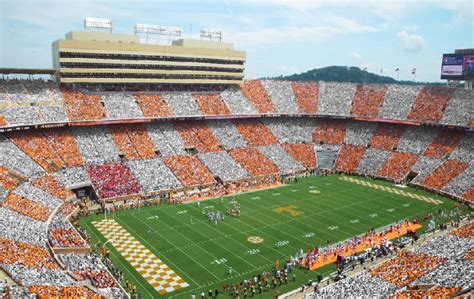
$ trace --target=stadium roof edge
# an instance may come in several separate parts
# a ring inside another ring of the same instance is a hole
[[[19,68],[0,68],[0,74],[25,74],[34,75],[38,74],[47,75],[53,75],[56,73],[57,69],[51,68],[35,69]]]

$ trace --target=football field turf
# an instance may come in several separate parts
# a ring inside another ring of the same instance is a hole
[[[107,240],[112,239],[106,246],[110,251],[111,258],[127,279],[137,286],[138,292],[146,298],[163,297],[190,298],[193,293],[198,299],[200,293],[222,288],[224,284],[233,284],[272,269],[275,259],[279,259],[281,267],[288,257],[301,249],[305,252],[312,247],[325,245],[328,240],[333,243],[364,233],[369,229],[387,226],[408,217],[412,218],[438,209],[451,210],[454,201],[420,190],[396,187],[392,183],[357,177],[331,175],[320,177],[311,177],[280,187],[236,195],[235,199],[241,207],[241,216],[235,218],[228,215],[216,225],[207,218],[207,211],[218,211],[222,214],[231,206],[235,196],[224,197],[223,203],[220,198],[177,205],[158,205],[108,214],[106,223],[103,215],[90,216],[81,218],[80,223],[89,233],[94,244],[99,238],[102,244]],[[325,276],[335,270],[335,265],[329,265],[313,271],[296,270],[296,280],[285,285],[256,296],[260,298],[271,298],[277,290],[281,293],[297,288],[310,279],[315,280],[318,274]]]

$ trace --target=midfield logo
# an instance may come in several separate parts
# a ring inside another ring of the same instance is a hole
[[[280,213],[281,213],[285,212],[290,214],[293,216],[298,216],[303,213],[303,212],[296,210],[298,207],[294,205],[287,205],[289,206],[280,207],[272,210],[275,212]]]

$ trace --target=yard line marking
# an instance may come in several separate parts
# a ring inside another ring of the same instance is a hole
[[[117,222],[113,219],[106,219],[98,221],[91,222],[103,236],[107,238],[116,249],[159,294],[163,295],[189,286],[186,282],[164,263],[145,247]]]
[[[436,205],[437,205],[444,203],[440,200],[429,197],[422,195],[415,194],[394,188],[384,186],[365,181],[346,176],[342,176],[338,178],[341,180],[352,182],[361,185],[376,189],[377,189],[388,192],[419,200]]]

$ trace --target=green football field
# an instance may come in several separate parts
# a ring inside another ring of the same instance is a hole
[[[224,284],[233,284],[273,268],[275,259],[279,259],[281,266],[286,258],[302,248],[305,253],[311,247],[324,245],[328,239],[333,243],[361,234],[372,228],[384,227],[400,220],[440,209],[451,210],[454,201],[420,190],[396,187],[392,183],[356,177],[354,179],[402,191],[413,195],[424,196],[441,201],[439,205],[404,195],[344,180],[338,175],[301,179],[297,182],[275,188],[225,197],[222,203],[220,198],[177,205],[159,205],[107,214],[107,218],[113,219],[126,231],[183,279],[188,286],[161,296],[110,242],[106,245],[116,266],[122,270],[127,280],[136,285],[139,293],[145,298],[190,298],[193,293],[197,299],[202,291],[221,289]],[[277,290],[282,294],[298,287],[310,279],[315,281],[318,274],[325,276],[336,270],[334,265],[329,265],[314,271],[296,270],[296,280],[255,296],[261,298],[271,298]],[[231,206],[234,199],[241,207],[241,216],[237,218],[228,216],[216,225],[207,219],[207,211],[218,211],[222,213]],[[104,215],[81,217],[80,223],[89,233],[94,244],[99,238],[102,244],[107,240],[92,222],[104,220]],[[229,266],[233,271],[229,275]]]

